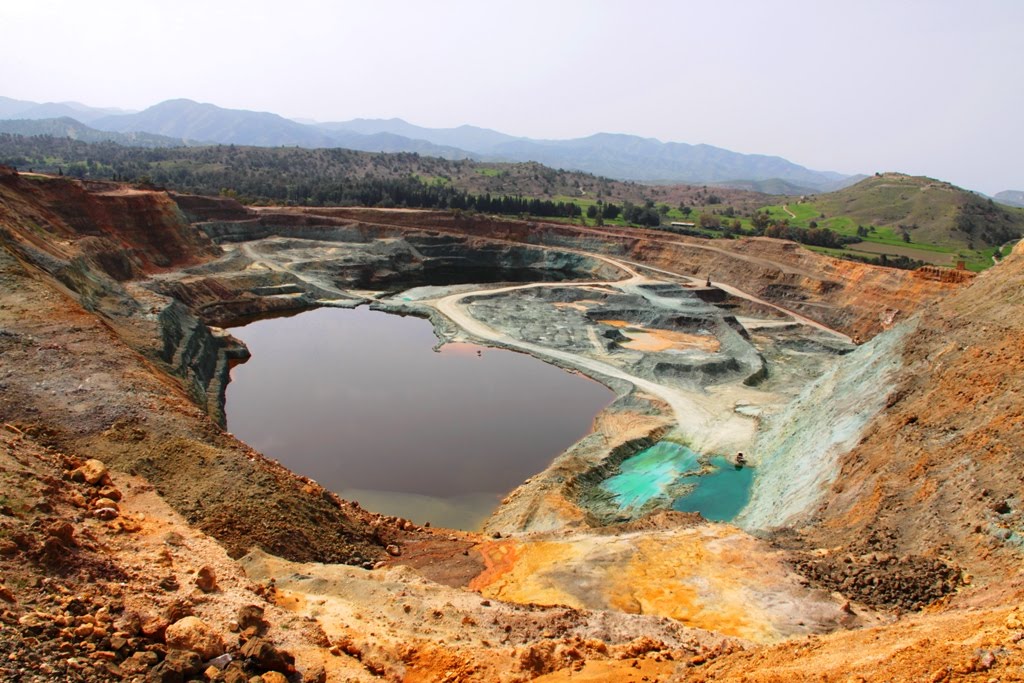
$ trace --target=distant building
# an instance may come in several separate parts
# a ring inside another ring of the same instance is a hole
[[[670,223],[670,227],[676,227],[691,228],[696,227],[696,224],[692,222],[684,222],[674,221]]]

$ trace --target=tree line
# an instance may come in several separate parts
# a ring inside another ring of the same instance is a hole
[[[113,143],[86,143],[65,138],[0,134],[0,163],[19,168],[60,174],[77,178],[131,182],[202,195],[229,194],[246,203],[268,203],[318,206],[345,205],[472,210],[483,212],[544,217],[579,217],[584,211],[572,201],[558,201],[511,195],[473,194],[444,182],[428,183],[410,172],[419,166],[416,153],[377,155],[341,149],[264,148],[227,145],[155,149],[128,147]]]
[[[585,216],[599,223],[620,218],[628,224],[655,227],[663,224],[668,207],[648,201],[641,205],[626,201],[621,205],[600,201],[584,210],[576,202],[487,193],[473,194],[440,180],[428,183],[412,172],[431,160],[414,153],[377,154],[341,149],[270,148],[229,145],[170,148],[138,148],[110,142],[87,143],[67,138],[0,134],[0,163],[20,169],[62,174],[77,178],[130,182],[202,195],[228,194],[248,204],[395,207],[471,211],[494,214],[575,219]],[[751,215],[751,228],[743,228],[738,219],[723,221],[718,215],[704,212],[695,221],[701,229],[719,231],[722,237],[765,235],[817,246],[840,248],[861,238],[844,236],[827,229],[797,227],[760,211]],[[684,228],[674,231],[706,237],[708,233]],[[906,268],[911,264],[889,262],[880,264]]]

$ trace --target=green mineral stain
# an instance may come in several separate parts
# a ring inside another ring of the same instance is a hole
[[[651,499],[665,494],[666,490],[685,473],[695,471],[699,468],[698,454],[683,445],[667,441],[662,441],[622,461],[619,474],[609,478],[600,484],[601,488],[613,494],[620,508],[624,510],[641,507]]]
[[[710,468],[701,463],[699,454],[685,446],[674,442],[662,441],[625,460],[620,467],[620,472],[601,483],[600,487],[612,494],[619,507],[623,511],[640,508],[653,499],[668,494],[669,490],[687,492],[671,501],[671,509],[687,512],[698,512],[710,521],[731,521],[748,502],[753,478],[753,469],[747,466],[739,468],[720,455],[710,458]]]

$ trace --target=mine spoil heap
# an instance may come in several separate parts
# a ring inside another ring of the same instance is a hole
[[[3,170],[0,179],[0,679],[14,681],[313,681],[736,680],[919,681],[1024,679],[1024,577],[1022,571],[1024,256],[1021,248],[978,278],[890,270],[830,259],[775,240],[708,241],[648,231],[541,224],[429,212],[341,209],[252,211],[233,202]],[[495,283],[579,280],[575,291],[521,289],[465,301],[450,289],[421,305],[373,298],[376,306],[428,315],[447,339],[467,334],[439,312],[446,306],[491,326],[519,324],[509,310],[542,310],[581,323],[545,346],[553,363],[585,355],[588,325],[603,331],[587,364],[651,382],[648,393],[606,376],[620,398],[595,421],[595,432],[509,497],[480,534],[434,529],[364,510],[270,460],[223,430],[223,392],[229,368],[246,350],[217,328],[245,316],[372,300],[374,292],[475,282],[490,272]],[[730,294],[733,318],[694,304],[715,322],[716,341],[704,339],[700,325],[670,338],[739,354],[724,372],[703,366],[740,395],[760,390],[775,401],[758,424],[757,477],[749,506],[732,526],[662,509],[621,521],[601,517],[580,492],[601,463],[586,458],[634,453],[673,429],[670,398],[701,394],[691,377],[677,373],[658,397],[663,366],[653,362],[668,319],[643,312],[710,270]],[[853,351],[821,329],[797,337],[789,314],[866,342]],[[821,358],[810,378],[784,365],[795,356]],[[632,332],[604,313],[635,312]],[[750,316],[768,321],[760,331],[739,331]],[[669,284],[643,289],[653,273]]]

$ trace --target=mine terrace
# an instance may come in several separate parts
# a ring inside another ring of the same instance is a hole
[[[0,602],[5,663],[38,656],[42,673],[107,681],[135,676],[248,680],[248,674],[277,671],[296,680],[796,680],[818,675],[839,680],[1011,680],[1022,671],[1020,455],[1024,434],[1020,392],[1024,269],[1020,248],[983,275],[943,268],[899,270],[831,258],[778,239],[707,240],[643,228],[572,225],[438,211],[341,207],[245,207],[236,201],[4,170],[0,174],[0,478]],[[615,394],[585,436],[507,493],[478,530],[452,530],[364,508],[226,432],[225,393],[231,369],[250,354],[226,329],[267,316],[361,306],[431,321],[438,344],[465,342],[511,350],[599,381]]]

